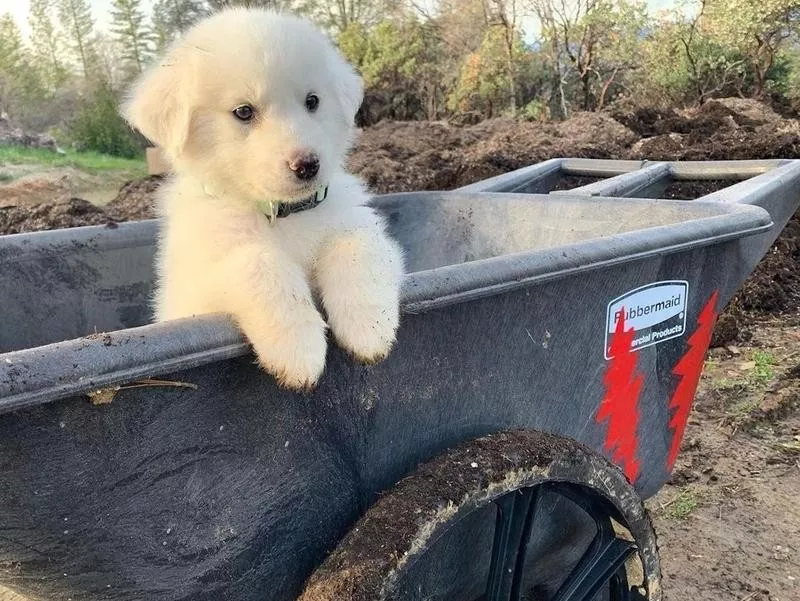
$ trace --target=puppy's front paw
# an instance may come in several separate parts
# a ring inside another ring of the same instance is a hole
[[[387,303],[383,306],[352,306],[348,312],[339,312],[335,319],[331,318],[331,327],[336,339],[340,346],[349,352],[359,361],[366,364],[373,364],[381,361],[387,357],[394,343],[399,322],[399,309],[397,303]]]
[[[293,391],[308,392],[313,391],[325,368],[327,344],[325,323],[317,313],[317,318],[300,326],[296,326],[283,336],[274,336],[250,337],[261,366],[276,378],[280,386]]]
[[[321,253],[316,268],[316,275],[331,328],[338,344],[363,363],[372,364],[380,361],[387,357],[394,343],[399,322],[399,301],[402,272],[402,255],[398,246],[386,237],[376,221],[372,226],[345,232],[331,239]]]

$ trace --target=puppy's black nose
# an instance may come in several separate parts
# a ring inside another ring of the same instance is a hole
[[[294,172],[297,178],[301,180],[309,180],[316,176],[319,170],[319,158],[314,154],[299,154],[290,160],[288,164],[290,169]]]

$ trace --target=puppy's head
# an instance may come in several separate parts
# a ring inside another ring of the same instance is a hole
[[[326,184],[334,171],[340,168],[351,143],[355,116],[363,97],[362,81],[326,37],[306,20],[265,10],[231,9],[214,15],[195,26],[169,49],[165,57],[144,73],[134,85],[121,111],[130,124],[164,149],[177,172],[190,173],[215,189],[248,200],[298,200],[309,196],[318,186]]]

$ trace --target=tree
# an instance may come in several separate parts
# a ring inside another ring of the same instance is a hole
[[[153,6],[151,18],[153,25],[153,34],[156,52],[161,54],[179,33],[171,27],[167,5],[167,0],[159,0]]]
[[[59,15],[68,37],[68,46],[78,63],[85,81],[91,80],[92,66],[94,56],[92,46],[92,38],[94,23],[87,0],[59,0]]]
[[[686,7],[681,7],[676,14],[676,24],[674,36],[683,51],[683,56],[688,72],[694,102],[701,105],[711,96],[730,93],[732,89],[741,89],[745,61],[729,48],[717,43],[704,24],[705,10],[707,5],[705,0],[701,0],[698,12],[691,19],[685,16]]]
[[[442,62],[442,48],[432,25],[421,22],[412,15],[404,14],[391,19],[385,19],[371,30],[358,23],[352,23],[338,38],[340,48],[345,56],[358,67],[363,76],[368,99],[379,100],[384,118],[405,120],[412,119],[434,119],[438,117],[444,94],[440,66]]]
[[[427,21],[437,26],[438,36],[442,41],[446,51],[446,59],[454,60],[458,64],[467,56],[477,51],[481,44],[490,25],[485,0],[441,0],[436,4],[437,10],[435,14],[426,13],[423,8],[418,7],[418,11],[424,16]]]
[[[96,35],[93,45],[94,51],[97,83],[104,86],[113,91],[121,90],[130,80],[132,74],[130,63],[125,59],[126,51],[118,38],[101,33]]]
[[[532,6],[542,22],[542,33],[549,51],[554,73],[558,80],[558,90],[561,112],[566,113],[567,106],[564,86],[569,83],[570,76],[577,78],[581,109],[594,110],[602,107],[606,100],[609,89],[617,80],[620,73],[634,68],[638,60],[639,43],[647,20],[645,5],[638,0],[546,0],[532,0]]]
[[[18,91],[24,76],[25,63],[24,50],[21,33],[10,13],[0,16],[0,116],[13,113],[14,96]]]
[[[387,16],[396,15],[401,6],[399,0],[298,0],[294,6],[299,12],[307,15],[335,35],[339,35],[353,24],[359,24],[369,28],[376,25]],[[288,4],[286,1],[280,4]]]
[[[795,107],[800,106],[800,49],[793,47],[782,50],[779,60],[784,73],[781,82],[783,90],[783,95],[791,106]]]
[[[773,67],[780,50],[787,40],[797,33],[800,26],[800,2],[796,0],[703,0],[704,27],[715,41],[744,57],[750,68],[754,81],[752,94],[758,98],[764,95],[769,72]]]
[[[453,103],[449,99],[453,90],[457,87],[465,60],[479,50],[490,26],[485,0],[441,0],[434,5],[435,10],[431,10],[428,4],[412,0],[411,4],[426,26],[429,43],[438,47],[438,54],[436,60],[436,70],[440,79],[441,94],[448,104]]]
[[[632,95],[645,105],[663,106],[673,106],[693,101],[694,87],[684,47],[681,41],[681,29],[686,26],[666,16],[654,22],[642,42],[639,69],[631,82]]]
[[[0,116],[7,114],[16,121],[26,126],[39,124],[38,114],[42,103],[45,99],[45,92],[34,60],[29,51],[25,46],[18,26],[9,13],[0,17]]]
[[[161,50],[180,34],[185,31],[207,14],[206,3],[202,0],[158,0],[153,6],[153,17],[154,31],[157,50]]]
[[[141,8],[141,0],[113,0],[111,13],[112,19],[111,31],[117,38],[123,51],[122,57],[136,73],[141,73],[147,60],[152,52],[151,43],[153,39],[153,34],[145,24],[145,15]]]
[[[525,72],[533,63],[518,31],[515,37],[513,50],[509,53],[507,48],[506,31],[500,27],[491,27],[487,31],[479,49],[464,60],[457,83],[448,100],[448,105],[451,110],[459,112],[479,111],[487,118],[491,118],[506,110],[515,115],[517,108],[517,77]],[[514,62],[512,66],[507,65],[509,54]]]
[[[69,71],[61,57],[62,47],[62,40],[53,23],[52,18],[53,0],[31,0],[30,5],[29,23],[31,31],[30,37],[35,57],[47,83],[51,90],[55,90],[64,84],[69,75]]]
[[[565,57],[561,47],[557,18],[555,8],[555,2],[544,0],[531,0],[530,4],[532,10],[540,22],[542,39],[541,44],[541,52],[545,56],[551,72],[551,89],[548,100],[549,114],[556,119],[565,119],[568,113],[567,99],[565,91],[566,73],[567,69]]]
[[[499,28],[502,33],[502,37],[506,61],[506,77],[509,93],[510,109],[512,116],[517,114],[517,79],[516,74],[517,50],[520,46],[519,39],[519,25],[518,20],[520,16],[518,10],[517,0],[488,0],[485,9],[491,26]]]
[[[348,61],[362,71],[365,62],[370,43],[370,33],[367,28],[357,23],[353,23],[337,36],[336,42],[340,51]]]
[[[233,6],[239,6],[249,8],[259,7],[280,10],[292,8],[294,3],[293,0],[208,0],[209,7],[214,11]]]
[[[601,2],[595,5],[595,9],[587,15],[585,25],[594,41],[594,62],[588,66],[588,75],[581,78],[583,93],[583,105],[585,109],[599,110],[603,108],[609,97],[610,90],[615,86],[624,87],[623,77],[638,68],[641,63],[642,41],[642,34],[647,30],[648,20],[646,5],[638,0],[617,0],[613,2]]]

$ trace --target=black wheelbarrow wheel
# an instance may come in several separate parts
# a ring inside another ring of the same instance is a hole
[[[309,580],[300,601],[369,601],[388,600],[473,601],[594,601],[661,600],[660,571],[655,534],[639,495],[617,468],[602,457],[574,441],[540,432],[511,431],[494,434],[459,445],[426,463],[383,495],[365,514]]]

